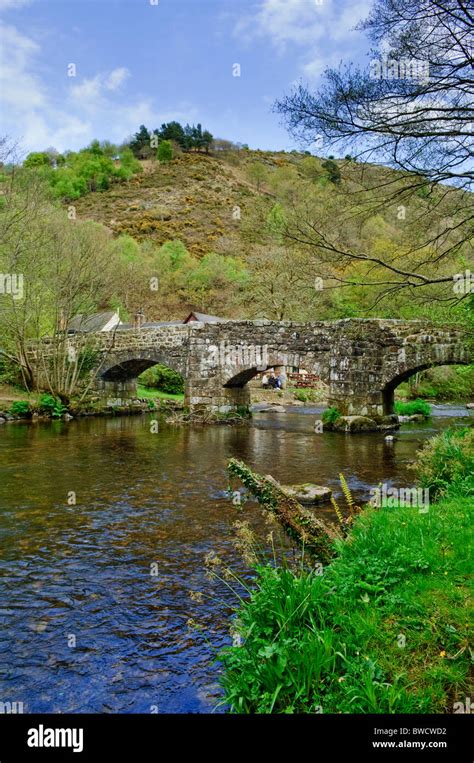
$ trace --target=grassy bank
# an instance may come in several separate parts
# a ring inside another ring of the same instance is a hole
[[[465,403],[471,401],[474,397],[474,365],[464,366],[446,366],[429,369],[414,376],[407,382],[400,384],[396,391],[397,397],[409,400],[414,400],[418,398],[423,398],[440,403]]]
[[[173,393],[164,392],[161,390],[154,388],[137,385],[137,397],[147,399],[169,399],[179,401],[184,401],[184,393],[175,394]]]
[[[294,570],[269,565],[257,567],[256,588],[238,612],[235,628],[242,638],[242,646],[225,649],[221,657],[224,668],[223,683],[226,701],[235,712],[414,713],[453,712],[453,703],[469,695],[468,605],[474,483],[472,476],[473,436],[472,430],[453,443],[443,434],[430,444],[431,452],[425,459],[421,476],[423,482],[430,481],[430,464],[435,465],[441,451],[452,462],[451,469],[445,466],[442,489],[426,514],[413,507],[366,508],[358,518],[348,539],[337,542],[337,558],[322,571]]]

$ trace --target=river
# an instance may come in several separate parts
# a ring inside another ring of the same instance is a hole
[[[367,500],[370,487],[382,482],[399,487],[413,484],[413,476],[407,468],[424,440],[447,426],[464,424],[467,409],[435,405],[433,417],[426,424],[405,424],[390,444],[381,433],[346,435],[336,433],[314,434],[313,427],[321,409],[295,409],[283,414],[258,412],[249,426],[172,427],[160,419],[157,433],[151,431],[152,416],[82,419],[69,422],[9,423],[0,429],[0,563],[1,581],[0,618],[0,702],[23,702],[24,712],[212,712],[219,697],[217,651],[231,640],[228,629],[236,600],[224,584],[208,579],[203,557],[213,550],[240,576],[250,574],[233,544],[235,519],[248,519],[261,537],[267,532],[259,508],[250,500],[240,510],[228,499],[225,466],[230,457],[240,458],[261,473],[270,473],[283,482],[314,482],[332,487],[339,494],[338,472],[343,472],[357,499]],[[204,595],[201,604],[189,596],[194,590]],[[198,623],[200,630],[189,626],[190,617]]]

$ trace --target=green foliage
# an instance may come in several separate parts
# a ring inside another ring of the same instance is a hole
[[[173,150],[172,145],[170,140],[161,140],[159,144],[157,154],[157,158],[160,162],[165,163],[170,162],[173,158]]]
[[[142,159],[147,158],[151,153],[151,135],[145,125],[141,125],[139,129],[130,142],[129,147],[135,156]]]
[[[269,231],[277,240],[281,240],[284,232],[287,220],[285,213],[281,204],[277,203],[272,208],[267,218],[267,226]]]
[[[332,424],[341,417],[341,414],[337,408],[333,407],[329,407],[323,412],[322,417],[323,426],[325,424]]]
[[[461,493],[467,495],[474,495],[474,429],[463,428],[458,430],[449,430],[429,440],[419,454],[415,468],[419,481],[423,487],[429,488],[431,499],[455,493]]]
[[[299,388],[294,391],[294,395],[295,399],[299,401],[304,403],[311,402],[318,402],[320,399],[320,394],[317,389],[305,388]]]
[[[173,142],[185,151],[189,151],[194,150],[198,151],[205,150],[207,154],[213,142],[213,135],[207,130],[203,130],[201,124],[193,125],[186,124],[184,128],[176,121],[162,124],[161,128],[151,132],[143,125],[140,126],[139,130],[135,135],[129,145],[133,153],[140,158],[145,158],[150,157],[152,137],[158,139],[158,149],[162,142]],[[159,161],[169,161],[170,159],[162,159],[158,156]]]
[[[9,413],[15,416],[25,417],[29,416],[31,412],[30,407],[30,403],[27,401],[16,401],[10,406]]]
[[[20,368],[17,363],[5,358],[0,355],[0,384],[4,384],[23,388],[23,381]]]
[[[410,415],[420,414],[427,418],[431,415],[431,406],[425,401],[421,399],[418,399],[406,402],[399,401],[395,402],[395,413],[398,415]]]
[[[401,385],[397,388],[397,393],[409,399],[428,398],[438,401],[465,401],[474,397],[474,365],[448,366],[430,369],[410,378],[408,382]]]
[[[24,167],[36,170],[40,172],[52,189],[55,196],[59,199],[66,201],[71,201],[79,198],[90,192],[97,191],[107,191],[113,182],[129,179],[134,174],[143,170],[130,149],[126,148],[118,154],[120,161],[120,166],[116,165],[111,156],[111,149],[116,148],[106,142],[93,141],[89,147],[78,152],[67,152],[64,157],[54,156],[45,152],[38,152],[30,154],[25,161]]]
[[[67,408],[61,401],[50,394],[46,393],[40,397],[38,405],[40,413],[41,412],[50,414],[52,418],[60,418],[63,414],[67,412]]]
[[[148,388],[155,388],[164,392],[174,394],[182,394],[184,391],[184,381],[181,375],[175,371],[165,366],[158,364],[144,371],[138,378],[139,384]]]
[[[31,152],[26,158],[24,162],[24,168],[50,167],[52,163],[51,158],[49,154],[45,152]]]
[[[333,161],[331,156],[330,158],[321,164],[322,168],[326,171],[329,181],[334,184],[339,184],[341,181],[341,174],[338,165]]]
[[[239,605],[233,629],[242,639],[242,645],[224,649],[219,658],[223,666],[224,701],[236,713],[430,713],[452,712],[452,703],[466,695],[469,678],[468,620],[465,609],[468,597],[469,545],[472,534],[468,503],[457,495],[444,503],[431,505],[427,515],[403,506],[396,511],[368,508],[358,515],[349,538],[336,542],[339,555],[318,574],[314,570],[278,568],[267,565],[256,567],[256,585],[248,600]]]
[[[258,161],[250,163],[247,169],[247,175],[250,182],[256,186],[257,190],[260,190],[261,185],[266,179],[268,174],[265,165]]]

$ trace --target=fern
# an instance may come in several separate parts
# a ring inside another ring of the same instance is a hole
[[[348,485],[344,476],[341,472],[339,475],[340,482],[345,499],[348,507],[351,514],[352,515],[354,511],[354,501]]]
[[[333,495],[332,494],[330,500],[338,519],[339,523],[343,526],[343,517],[340,509]]]

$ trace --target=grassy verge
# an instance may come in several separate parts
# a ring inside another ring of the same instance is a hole
[[[469,485],[464,479],[464,494],[446,489],[424,514],[414,507],[366,508],[359,516],[349,537],[337,543],[338,557],[322,570],[295,570],[267,565],[257,567],[256,587],[248,600],[240,607],[234,627],[243,642],[222,652],[224,698],[234,712],[414,713],[453,712],[453,704],[468,695],[469,661],[468,627],[469,579],[472,539],[473,477]],[[466,449],[472,448],[472,432],[466,434]],[[440,436],[440,449],[447,449]]]
[[[180,401],[184,401],[184,393],[176,394],[163,392],[155,388],[151,388],[138,385],[137,388],[137,397],[141,398],[152,399],[170,399]]]
[[[395,401],[395,413],[398,415],[411,415],[420,414],[427,418],[431,415],[431,406],[425,401],[421,399],[416,399],[405,402],[401,401]]]

